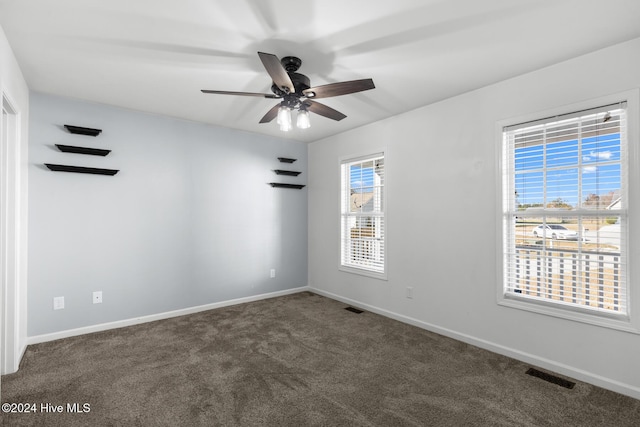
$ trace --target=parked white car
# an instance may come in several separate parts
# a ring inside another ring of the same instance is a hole
[[[578,232],[568,229],[562,225],[554,224],[549,224],[545,225],[540,225],[534,228],[532,232],[535,237],[539,237],[556,239],[569,240],[578,240],[579,237]]]

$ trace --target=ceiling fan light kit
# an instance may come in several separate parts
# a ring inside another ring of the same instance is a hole
[[[259,57],[272,80],[271,90],[273,94],[211,90],[202,90],[202,93],[246,96],[273,99],[282,99],[280,103],[272,107],[262,118],[259,123],[267,123],[276,118],[281,131],[288,131],[293,128],[291,111],[297,110],[296,127],[300,129],[306,129],[310,127],[309,111],[314,113],[337,121],[347,118],[344,114],[332,108],[310,99],[326,98],[359,92],[376,88],[372,79],[365,79],[334,83],[310,88],[310,81],[308,77],[297,72],[302,63],[299,58],[291,56],[284,57],[280,60],[273,54],[258,52]]]
[[[277,124],[280,126],[280,130],[285,132],[291,130],[292,124],[291,109],[285,106],[280,106],[278,110],[277,120]]]
[[[286,132],[292,129],[292,109],[288,107],[284,106],[280,106],[278,110],[277,120],[280,130]],[[296,127],[299,129],[308,129],[310,126],[310,120],[308,111],[302,106],[297,112],[296,123]]]
[[[309,114],[307,110],[303,108],[302,108],[298,111],[297,118],[297,128],[302,129],[306,129],[310,127],[310,119]]]

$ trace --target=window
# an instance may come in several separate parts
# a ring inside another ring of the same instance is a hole
[[[385,246],[384,159],[384,153],[343,161],[341,167],[341,267],[346,270],[368,274],[372,274],[376,277],[384,277],[385,271]]]
[[[503,128],[503,145],[502,174],[503,270],[502,297],[506,300],[513,300],[600,317],[621,318],[628,316],[627,259],[627,212],[628,206],[627,175],[628,171],[626,106],[623,102]]]

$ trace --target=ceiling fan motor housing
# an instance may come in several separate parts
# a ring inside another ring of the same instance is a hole
[[[310,88],[310,79],[306,76],[302,74],[294,72],[287,72],[294,86],[295,90],[295,94],[299,97],[305,96],[303,93],[303,91]],[[275,84],[273,84],[271,89],[274,94],[278,96],[285,97],[286,93]]]
[[[291,56],[286,56],[281,59],[280,62],[287,72],[290,73],[297,71],[300,67],[302,63],[301,59],[297,57]]]

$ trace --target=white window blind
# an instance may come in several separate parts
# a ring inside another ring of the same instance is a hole
[[[626,103],[620,103],[508,127],[503,130],[503,176],[504,296],[534,303],[547,304],[606,316],[627,314],[627,167]]]
[[[385,273],[385,239],[384,186],[385,182],[384,173],[384,153],[343,161],[341,167],[341,266],[381,274]]]

